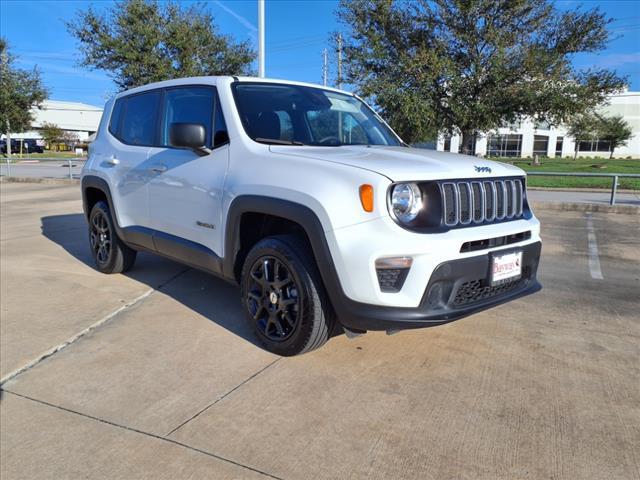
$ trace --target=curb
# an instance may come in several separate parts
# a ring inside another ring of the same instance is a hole
[[[80,179],[58,178],[36,177],[14,177],[0,176],[0,183],[27,183],[50,184],[54,185],[56,184],[65,185],[80,184]]]
[[[527,186],[527,191],[531,190],[538,191],[575,192],[603,193],[611,194],[611,187],[603,188],[573,188],[565,187],[561,188],[555,187],[537,187]],[[640,195],[640,190],[622,189],[618,188],[616,193],[624,193]]]
[[[640,206],[632,205],[624,205],[618,204],[613,206],[606,204],[589,203],[567,202],[558,202],[532,201],[530,203],[534,211],[563,211],[586,212],[595,212],[621,214],[634,215],[640,215]]]

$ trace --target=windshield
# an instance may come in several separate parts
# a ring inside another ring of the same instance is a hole
[[[356,97],[318,88],[285,84],[237,82],[232,85],[236,105],[246,132],[253,140],[263,143],[291,145],[335,146],[348,145],[373,145],[396,146],[403,144],[396,136],[374,113],[371,109]]]

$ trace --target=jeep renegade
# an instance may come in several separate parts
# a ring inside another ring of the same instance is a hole
[[[199,77],[160,82],[122,92],[106,104],[101,123],[82,174],[81,186],[92,254],[99,272],[122,273],[133,267],[137,251],[152,252],[214,274],[240,286],[242,307],[248,321],[267,350],[283,356],[303,353],[323,345],[334,330],[343,329],[349,335],[374,330],[393,331],[441,324],[540,290],[536,277],[541,247],[538,222],[527,203],[525,172],[514,166],[457,154],[410,148],[358,96],[338,90],[294,82],[239,77]]]

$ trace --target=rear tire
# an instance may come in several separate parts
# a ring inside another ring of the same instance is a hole
[[[327,299],[310,249],[302,239],[294,235],[280,235],[266,238],[257,243],[250,251],[244,263],[241,276],[241,291],[243,307],[248,321],[255,334],[266,350],[281,356],[293,356],[311,351],[323,345],[328,339],[333,326],[333,316]]]
[[[99,201],[92,208],[89,218],[89,239],[92,256],[97,268],[100,272],[108,274],[125,272],[133,266],[136,258],[136,251],[127,246],[118,236],[114,227],[114,223],[107,203],[103,201]]]

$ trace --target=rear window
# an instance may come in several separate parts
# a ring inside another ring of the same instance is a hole
[[[150,146],[154,145],[160,91],[151,91],[145,93],[139,94],[126,98],[126,102],[121,123],[119,134],[120,138],[123,142],[131,145]]]

